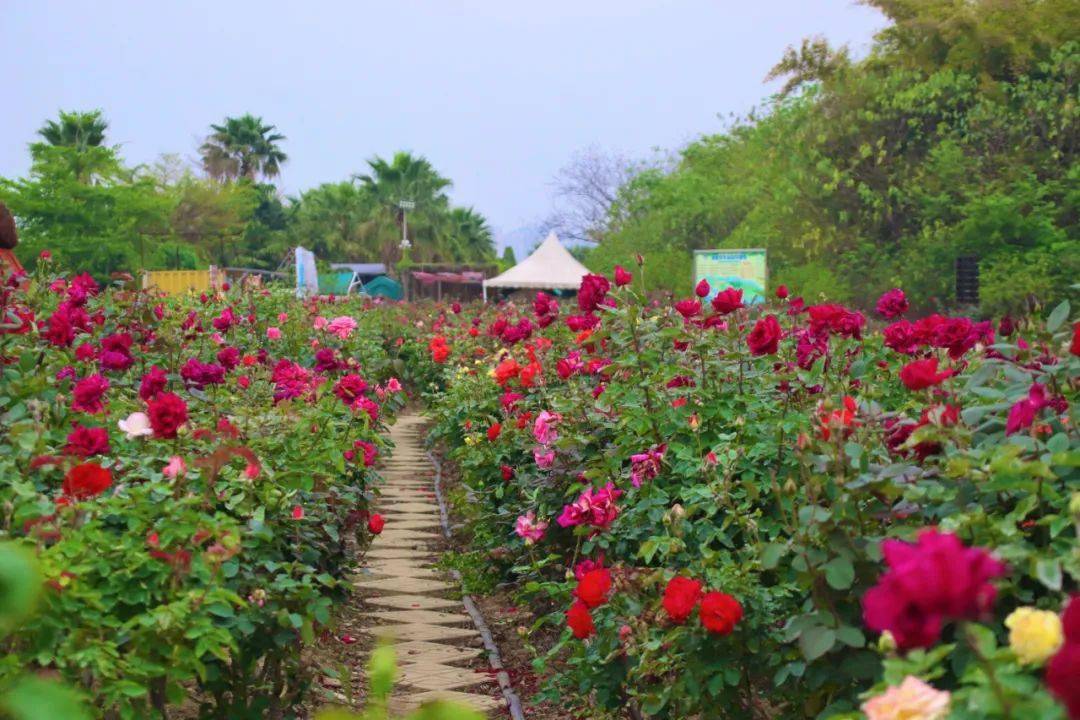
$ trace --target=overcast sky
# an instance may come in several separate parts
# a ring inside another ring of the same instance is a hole
[[[191,157],[211,122],[247,111],[262,116],[288,137],[283,146],[289,156],[279,185],[289,194],[363,170],[366,158],[405,148],[424,155],[454,183],[453,199],[485,213],[500,236],[512,237],[550,213],[552,177],[577,150],[593,145],[633,157],[678,147],[702,132],[717,131],[731,113],[743,114],[777,89],[762,80],[787,46],[815,33],[863,52],[883,20],[878,13],[848,0],[550,0],[527,3],[516,0],[246,1],[231,0],[139,1],[0,0],[0,176],[18,176],[29,168],[27,145],[42,122],[61,109],[104,109],[111,126],[109,136],[130,163],[150,162],[165,152]]]

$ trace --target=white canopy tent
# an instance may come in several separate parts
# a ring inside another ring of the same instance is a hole
[[[552,231],[533,253],[513,267],[499,275],[483,282],[483,295],[486,302],[488,287],[528,289],[561,289],[578,290],[583,277],[591,272],[568,252]]]

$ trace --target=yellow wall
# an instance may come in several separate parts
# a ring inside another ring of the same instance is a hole
[[[198,292],[209,291],[214,283],[220,279],[219,273],[214,269],[204,270],[147,271],[143,273],[143,288],[153,287],[172,295],[183,294],[187,292]]]

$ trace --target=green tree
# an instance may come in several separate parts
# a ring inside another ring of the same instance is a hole
[[[351,181],[326,183],[303,193],[293,203],[294,209],[289,234],[294,243],[309,248],[319,257],[331,257],[342,260],[373,261],[380,257],[377,223],[374,218],[379,208],[370,190]]]
[[[455,258],[467,261],[486,262],[495,259],[494,240],[486,219],[473,208],[455,207],[448,212],[446,218],[447,226],[447,247]]]
[[[32,266],[41,250],[49,249],[62,265],[74,270],[88,271],[102,278],[116,270],[134,270],[151,265],[156,243],[168,236],[173,197],[160,190],[153,178],[136,173],[122,165],[114,150],[104,147],[93,148],[95,155],[94,183],[86,183],[79,174],[81,148],[69,146],[52,146],[41,143],[32,146],[33,163],[28,178],[0,181],[0,198],[17,217],[20,227],[20,244],[17,251],[24,263]]]
[[[686,147],[672,172],[645,172],[623,185],[613,206],[611,228],[589,260],[594,270],[609,271],[615,263],[629,264],[637,251],[646,254],[649,285],[681,290],[689,288],[691,250],[712,247],[767,247],[772,283],[786,283],[811,300],[822,294],[870,307],[880,292],[901,284],[923,311],[953,305],[954,262],[962,254],[980,258],[983,312],[1015,310],[1069,296],[1080,265],[1077,212],[1080,117],[1077,110],[1080,44],[1067,41],[1076,0],[956,0],[873,2],[896,21],[880,35],[869,57],[857,63],[815,40],[787,53],[773,74],[789,82],[772,103],[719,134],[704,136]],[[1017,12],[1003,16],[1002,6]]]
[[[517,264],[516,255],[513,247],[508,245],[504,248],[499,261],[499,265],[500,271],[504,271],[516,265]]]
[[[275,126],[265,123],[261,117],[246,114],[239,117],[227,117],[221,125],[211,125],[212,133],[199,149],[204,170],[212,177],[225,180],[244,178],[253,181],[259,176],[269,179],[279,175],[281,167],[288,159],[278,144],[286,139],[284,135],[275,132]]]
[[[449,200],[445,192],[452,184],[450,180],[440,175],[426,158],[406,152],[397,152],[390,161],[377,156],[368,161],[369,172],[355,177],[371,195],[378,209],[373,219],[378,227],[380,260],[393,265],[400,257],[399,243],[403,226],[407,229],[409,239],[413,246],[411,256],[414,261],[435,261],[453,258],[446,246],[447,239],[445,216],[449,209]],[[411,210],[401,208],[401,201],[410,201],[415,204]]]
[[[32,154],[38,161],[48,156],[65,159],[70,164],[72,172],[79,182],[92,183],[100,174],[109,170],[114,153],[104,146],[108,124],[100,110],[86,112],[72,111],[60,111],[58,120],[49,120],[38,130],[38,134],[45,142],[30,145]]]

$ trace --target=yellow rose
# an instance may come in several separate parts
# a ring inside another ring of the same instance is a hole
[[[900,685],[890,687],[883,693],[865,702],[861,708],[869,720],[942,720],[948,716],[951,697],[949,692],[937,690],[915,676],[907,676]]]
[[[1031,607],[1021,607],[1012,612],[1005,620],[1005,626],[1010,629],[1009,637],[1010,647],[1022,664],[1040,665],[1057,652],[1063,642],[1063,632],[1061,620],[1056,613]]]

